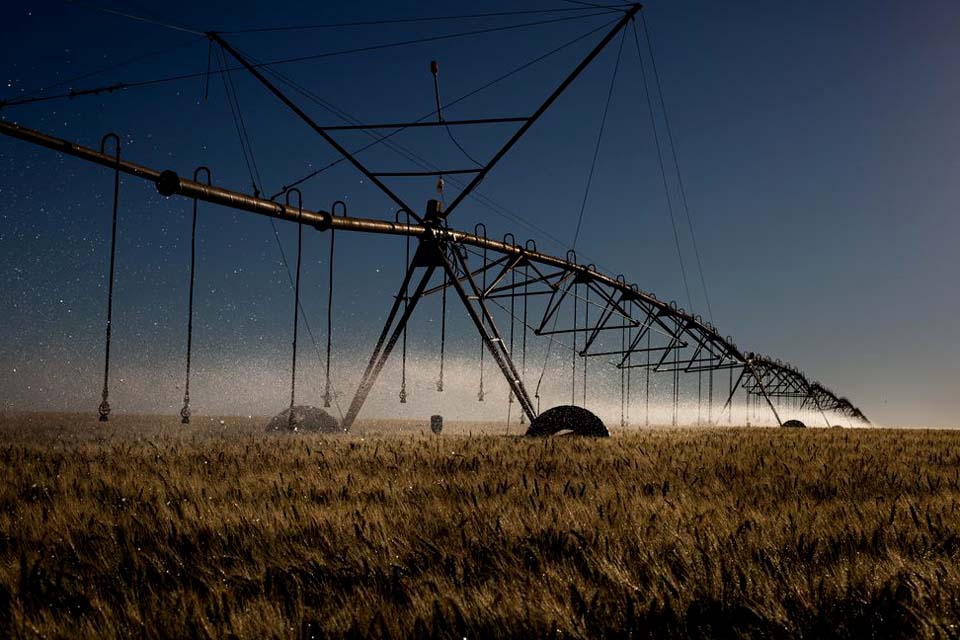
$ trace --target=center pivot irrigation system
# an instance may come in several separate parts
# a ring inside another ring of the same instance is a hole
[[[577,362],[581,360],[583,404],[587,404],[587,362],[598,356],[618,369],[621,377],[621,425],[629,410],[632,369],[643,370],[649,422],[650,372],[672,374],[674,418],[676,422],[680,374],[696,374],[699,412],[706,396],[707,423],[731,409],[736,391],[744,390],[749,408],[765,405],[780,425],[788,414],[819,413],[829,427],[828,413],[867,423],[861,410],[786,363],[739,349],[731,338],[722,336],[710,322],[644,291],[621,276],[607,276],[591,264],[580,264],[573,249],[562,258],[540,252],[532,240],[520,245],[510,233],[501,240],[488,238],[483,223],[469,233],[450,227],[449,220],[463,202],[570,85],[637,16],[641,5],[623,5],[622,16],[529,117],[444,120],[437,82],[437,64],[431,63],[437,100],[436,121],[321,126],[266,76],[265,67],[239,51],[217,32],[202,34],[240,65],[400,208],[393,220],[350,217],[339,201],[329,211],[304,209],[299,189],[288,188],[270,200],[210,184],[210,172],[201,167],[190,180],[170,170],[157,170],[121,159],[119,136],[105,135],[98,151],[6,121],[0,121],[0,133],[113,169],[114,175],[113,223],[101,419],[106,421],[109,411],[110,343],[120,173],[151,181],[163,196],[183,196],[193,200],[193,235],[187,345],[187,366],[183,421],[190,422],[189,394],[197,204],[198,200],[294,223],[299,226],[295,292],[294,347],[291,387],[292,409],[296,379],[296,339],[299,316],[300,247],[304,225],[330,235],[330,273],[333,269],[335,231],[406,236],[407,242],[406,272],[340,427],[349,431],[398,342],[403,345],[405,366],[406,328],[420,300],[438,293],[442,299],[439,391],[443,391],[443,354],[446,338],[446,300],[449,291],[460,301],[482,341],[479,401],[483,399],[483,355],[489,352],[510,388],[509,403],[518,402],[522,416],[532,423],[540,413],[540,378],[531,397],[526,338],[530,333],[559,341],[563,335],[572,340],[571,404],[577,404]],[[450,127],[511,123],[519,126],[487,162],[468,169],[374,172],[333,137],[337,131],[356,130],[365,132],[423,127]],[[419,213],[381,180],[390,177],[437,176],[441,192],[444,176],[471,176],[449,206],[432,198]],[[331,278],[328,314],[325,407],[331,403],[330,365],[332,282]],[[727,370],[726,403],[714,411],[714,373]],[[509,329],[501,330],[496,316],[508,317]],[[399,400],[406,403],[405,370]],[[410,239],[418,242],[411,257]],[[112,139],[114,153],[106,152]]]

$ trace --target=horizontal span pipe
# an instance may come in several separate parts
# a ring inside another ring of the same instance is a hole
[[[15,138],[83,159],[98,164],[112,168],[116,168],[117,162],[114,156],[58,138],[6,121],[0,121],[0,133]],[[160,172],[140,165],[120,160],[120,171],[142,178],[155,181],[159,178]]]

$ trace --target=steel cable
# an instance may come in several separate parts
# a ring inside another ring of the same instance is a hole
[[[274,66],[324,58],[328,58],[390,48],[415,45],[424,43],[516,29],[533,26],[540,26],[564,21],[589,18],[604,15],[608,15],[611,11],[602,11],[577,16],[517,24],[500,27],[435,36],[431,37],[342,50],[312,55],[261,62],[254,64],[254,68],[268,68]],[[209,74],[208,70],[131,82],[119,82],[92,88],[70,91],[53,95],[19,99],[0,100],[0,108],[45,102],[52,100],[72,98],[88,95],[96,95],[147,86],[203,77]],[[218,74],[228,71],[243,70],[242,66],[226,67]]]
[[[663,154],[660,142],[653,104],[650,94],[643,57],[641,52],[638,34],[634,23],[633,30],[641,71],[651,125],[654,137],[656,151],[672,229],[684,288],[691,310],[693,310],[692,298],[690,292],[674,213],[672,200],[663,159]]]
[[[712,325],[714,321],[700,254],[693,225],[677,154],[661,82],[654,54],[653,46],[645,16],[641,11],[641,19],[646,38],[653,73],[655,78],[666,130],[671,150],[679,191],[695,254],[699,274],[709,317]]]
[[[608,9],[608,13],[616,9],[616,6],[601,7],[591,6],[589,7],[563,8],[532,10],[521,10],[481,13],[413,18],[389,19],[332,23],[324,23],[308,25],[299,25],[228,30],[219,32],[225,34],[237,34],[308,30],[365,26],[379,26],[393,24],[402,24],[458,20],[521,15],[583,11],[591,9]],[[624,3],[625,7],[630,6]]]
[[[625,29],[622,34],[618,49],[617,56],[606,99],[603,110],[599,129],[586,185],[578,217],[578,220],[571,249],[575,250],[580,233],[585,210],[587,203],[601,145],[603,134],[621,60],[623,46],[626,34]]]

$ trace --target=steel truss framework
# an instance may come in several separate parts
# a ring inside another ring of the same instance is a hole
[[[782,421],[776,405],[785,400],[796,408],[822,413],[831,412],[866,422],[863,412],[788,364],[740,350],[731,338],[722,336],[710,323],[627,282],[623,276],[612,277],[579,262],[572,251],[562,258],[539,252],[532,240],[520,246],[510,233],[502,241],[488,238],[482,224],[472,234],[449,227],[448,217],[559,96],[641,9],[634,4],[531,116],[444,121],[438,107],[438,121],[325,127],[317,124],[262,73],[260,69],[215,32],[206,35],[238,60],[254,77],[396,203],[409,222],[354,217],[279,203],[139,165],[112,155],[0,120],[0,133],[86,160],[155,183],[161,194],[183,196],[278,219],[309,225],[321,231],[333,230],[408,236],[419,242],[341,426],[350,429],[421,299],[431,294],[453,292],[465,309],[485,346],[510,387],[510,402],[516,401],[527,420],[535,420],[540,408],[526,388],[526,366],[517,367],[513,335],[517,320],[516,304],[523,306],[521,325],[525,340],[527,331],[559,341],[570,340],[583,368],[585,393],[587,362],[594,358],[604,359],[623,373],[633,369],[673,374],[675,399],[679,374],[709,374],[711,413],[714,372],[730,370],[728,408],[738,389],[766,403],[778,423]],[[340,130],[472,125],[492,123],[519,123],[520,127],[484,166],[467,170],[373,172],[335,140],[331,133]],[[382,181],[383,177],[468,173],[474,177],[445,210],[432,199],[421,216]],[[495,309],[509,312],[509,331],[501,330]],[[442,282],[430,286],[436,274]]]

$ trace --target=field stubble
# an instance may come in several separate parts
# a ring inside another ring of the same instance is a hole
[[[600,440],[569,438],[534,440],[485,435],[429,435],[424,428],[393,434],[388,424],[367,424],[365,435],[264,434],[257,419],[199,420],[187,428],[168,418],[120,417],[103,426],[86,417],[26,414],[0,418],[0,633],[11,636],[256,637],[665,637],[956,637],[960,605],[960,433],[945,431],[723,429],[643,430]]]

